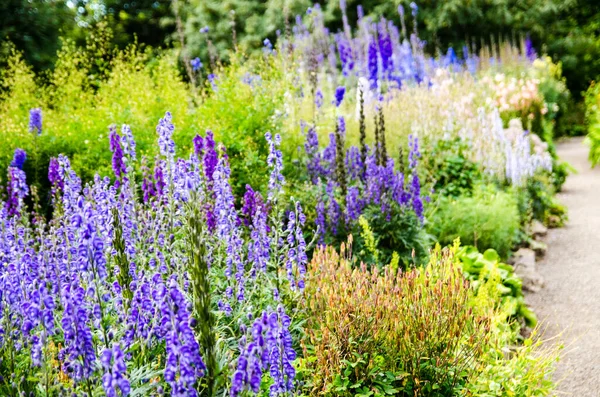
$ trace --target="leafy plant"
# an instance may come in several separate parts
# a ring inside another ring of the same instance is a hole
[[[465,278],[469,280],[476,294],[482,283],[492,282],[489,280],[496,280],[497,284],[496,289],[499,294],[498,307],[503,307],[511,318],[523,319],[526,325],[531,327],[536,325],[537,321],[535,314],[527,307],[522,290],[522,280],[515,274],[512,266],[501,262],[501,258],[494,249],[489,249],[482,253],[479,252],[476,247],[470,246],[463,246],[457,251],[456,256],[462,266],[462,270]]]
[[[520,220],[516,197],[512,191],[505,192],[497,190],[494,186],[478,186],[471,197],[467,196],[460,196],[456,198],[448,197],[438,197],[436,206],[432,208],[428,218],[427,229],[429,233],[436,237],[441,244],[450,244],[458,237],[465,245],[473,245],[482,251],[492,247],[504,258],[508,257],[511,250],[517,242]]]

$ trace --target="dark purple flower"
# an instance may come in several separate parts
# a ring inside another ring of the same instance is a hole
[[[336,107],[339,107],[342,102],[344,98],[345,92],[345,87],[343,86],[339,86],[336,88],[335,95],[335,100],[334,102]]]
[[[16,150],[15,148],[13,159],[11,163],[10,162],[10,167],[14,167],[23,170],[23,167],[27,157],[26,153],[23,149],[17,148]]]
[[[109,136],[110,149],[113,154],[112,161],[112,165],[113,171],[118,181],[121,177],[125,175],[127,171],[124,161],[124,156],[123,149],[121,145],[121,138],[116,131],[116,127],[111,125],[110,129]]]

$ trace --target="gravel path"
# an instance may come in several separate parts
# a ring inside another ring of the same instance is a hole
[[[575,167],[579,173],[569,177],[559,198],[568,208],[569,220],[564,228],[550,230],[546,239],[549,247],[546,256],[538,265],[539,272],[546,282],[546,286],[538,293],[529,295],[527,299],[542,322],[547,326],[545,337],[550,337],[562,332],[561,338],[565,345],[554,379],[559,382],[559,394],[578,397],[600,397],[600,166],[592,170],[587,160],[588,149],[581,138],[576,138],[557,145],[559,156]]]

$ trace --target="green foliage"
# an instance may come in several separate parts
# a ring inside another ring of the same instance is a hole
[[[586,92],[585,100],[586,108],[586,120],[588,131],[587,139],[590,145],[589,159],[593,167],[600,162],[600,85],[593,83]]]
[[[428,216],[427,230],[442,244],[450,244],[457,238],[466,245],[474,245],[482,251],[493,247],[502,257],[506,258],[517,241],[520,221],[516,197],[511,191],[505,192],[499,191],[493,187],[480,186],[474,190],[472,197],[463,195],[456,198],[448,197],[438,197],[438,201]]]
[[[421,221],[413,211],[397,209],[390,212],[389,216],[383,213],[379,205],[372,205],[364,209],[362,216],[363,221],[351,232],[354,237],[354,250],[357,260],[372,264],[385,265],[389,264],[395,254],[404,268],[426,263],[428,255],[428,250],[432,242],[430,237],[425,232]],[[369,232],[365,231],[365,226],[369,227]]]
[[[452,140],[440,140],[426,157],[429,163],[427,166],[428,171],[434,181],[433,186],[435,192],[448,196],[456,197],[462,195],[471,195],[475,184],[482,178],[477,164],[469,160],[464,153],[465,143],[458,139]]]
[[[543,174],[538,174],[532,178],[528,178],[526,186],[518,190],[519,209],[521,221],[521,225],[528,225],[532,220],[537,220],[550,227],[558,227],[563,225],[567,218],[567,211],[565,207],[559,203],[555,196],[555,191],[550,176]]]
[[[476,247],[470,246],[463,246],[457,251],[456,256],[461,263],[464,276],[470,281],[473,289],[477,293],[481,284],[488,283],[494,281],[497,283],[496,288],[500,295],[497,303],[499,307],[504,307],[508,314],[512,318],[523,319],[526,325],[531,326],[535,326],[537,322],[535,314],[526,306],[522,289],[522,280],[515,274],[512,266],[501,262],[501,259],[495,250],[491,249],[486,250],[483,254],[478,251]]]
[[[18,50],[22,51],[27,62],[38,70],[51,68],[56,58],[56,53],[60,46],[60,36],[70,34],[75,28],[75,11],[67,6],[67,2],[60,0],[3,0],[0,4],[0,42],[8,41],[14,44]],[[10,51],[8,47],[2,47],[0,51],[0,55],[8,55]]]
[[[274,44],[277,30],[284,32],[286,25],[285,18],[291,24],[295,15],[302,15],[314,2],[306,0],[279,0],[257,1],[227,0],[223,1],[213,0],[192,0],[184,7],[185,21],[185,35],[187,42],[187,50],[190,56],[200,56],[207,62],[211,56],[224,60],[228,59],[228,56],[236,46],[243,52],[248,53],[262,48],[264,38],[270,38]],[[208,35],[199,31],[202,27],[209,27]],[[209,54],[211,45],[214,49],[215,54]],[[208,39],[211,44],[207,46]]]
[[[284,103],[284,95],[290,84],[284,81],[281,68],[271,60],[263,59],[253,60],[244,58],[239,53],[230,66],[218,70],[214,88],[206,81],[206,95],[196,111],[196,122],[200,130],[210,129],[214,130],[216,139],[223,143],[231,160],[234,193],[241,197],[247,184],[251,184],[255,189],[266,188],[269,174],[265,160],[268,154],[268,148],[264,136],[267,131],[273,134],[281,132],[284,120],[281,113]],[[190,142],[196,132],[191,130],[180,136],[183,142]]]

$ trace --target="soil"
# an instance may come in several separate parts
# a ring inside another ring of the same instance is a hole
[[[558,198],[568,209],[569,220],[564,227],[550,230],[546,239],[549,248],[545,257],[538,264],[538,271],[547,284],[541,291],[527,296],[527,301],[535,311],[545,332],[543,338],[551,338],[558,335],[564,346],[554,379],[559,383],[557,394],[580,397],[600,397],[600,166],[592,170],[587,159],[588,149],[581,138],[574,138],[558,144],[558,153],[561,158],[571,164],[578,172],[568,178]]]

